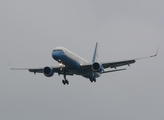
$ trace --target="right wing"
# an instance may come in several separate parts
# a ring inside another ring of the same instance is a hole
[[[104,69],[109,68],[115,68],[116,70],[107,71],[103,71],[102,73],[113,72],[123,70],[127,70],[125,69],[117,69],[117,67],[120,67],[126,65],[130,66],[130,64],[132,64],[136,62],[136,60],[144,59],[149,58],[151,58],[157,56],[158,50],[158,48],[156,54],[146,57],[132,59],[126,60],[117,61],[109,62],[105,62],[101,63]],[[88,71],[92,71],[92,64],[94,63],[88,63],[90,64],[82,65],[81,67],[86,70]]]
[[[130,64],[132,64],[136,62],[136,60],[138,60],[150,58],[157,56],[158,52],[158,48],[156,54],[150,56],[139,58],[132,59],[128,60],[117,61],[113,62],[102,63],[103,67],[106,68],[110,68],[108,67],[112,68],[116,68],[115,69],[118,67],[126,65],[130,66]]]

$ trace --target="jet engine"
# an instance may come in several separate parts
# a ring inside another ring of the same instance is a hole
[[[104,70],[104,69],[101,63],[95,62],[92,64],[92,70],[95,72],[100,72]]]
[[[52,77],[54,74],[54,69],[51,67],[47,67],[49,66],[45,67],[44,66],[43,73],[46,77]]]

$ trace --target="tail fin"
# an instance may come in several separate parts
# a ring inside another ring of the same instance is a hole
[[[98,43],[97,41],[95,48],[93,57],[92,62],[94,62],[98,60]]]

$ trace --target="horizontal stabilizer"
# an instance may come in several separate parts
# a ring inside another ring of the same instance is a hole
[[[106,73],[119,71],[126,70],[126,68],[122,69],[119,69],[107,71],[101,72],[101,74]]]

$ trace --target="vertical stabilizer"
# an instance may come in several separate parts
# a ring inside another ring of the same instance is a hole
[[[94,62],[98,60],[98,43],[97,41],[95,48],[93,57],[92,62]]]

